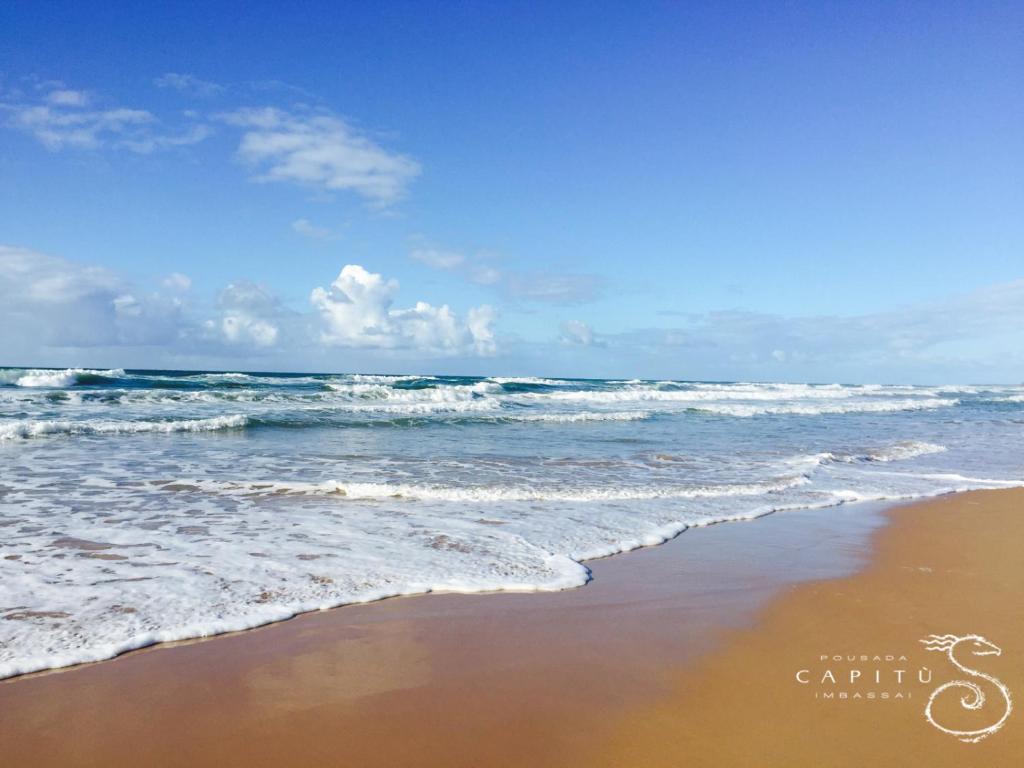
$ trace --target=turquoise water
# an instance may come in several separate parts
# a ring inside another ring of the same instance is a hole
[[[256,626],[318,608],[432,590],[549,590],[578,586],[590,578],[584,560],[662,541],[690,526],[865,500],[910,499],[962,489],[1024,485],[1024,387],[769,384],[404,376],[213,373],[171,371],[0,369],[0,619],[0,677],[103,658],[146,644]]]

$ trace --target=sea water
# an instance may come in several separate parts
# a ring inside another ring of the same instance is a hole
[[[663,541],[692,526],[867,500],[904,500],[975,488],[1024,485],[1024,387],[728,383],[559,379],[0,368],[0,677],[102,659],[145,645],[253,627],[316,609],[428,591],[555,590],[583,585],[590,577],[585,560]]]

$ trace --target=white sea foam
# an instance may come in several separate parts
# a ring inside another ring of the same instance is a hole
[[[489,377],[489,381],[500,384],[519,384],[534,385],[557,386],[571,386],[577,383],[572,381],[561,379],[554,379],[538,377]]]
[[[463,486],[423,485],[329,481],[320,483],[213,481],[194,478],[181,478],[168,482],[164,487],[176,492],[201,491],[216,494],[246,496],[279,496],[288,494],[326,496],[359,501],[416,501],[475,502],[479,503],[545,501],[584,502],[755,496],[805,485],[810,481],[803,475],[755,483],[710,485],[687,485],[652,487],[586,487],[568,488],[553,486]]]
[[[945,452],[947,448],[941,445],[920,441],[905,441],[888,447],[871,451],[867,456],[867,460],[886,462],[904,460],[921,456]]]
[[[561,423],[565,424],[598,421],[643,421],[654,417],[654,411],[635,410],[633,411],[582,411],[570,413],[513,413],[505,412],[500,415],[491,417],[496,420],[511,422],[538,422]]]
[[[204,419],[153,421],[96,421],[46,420],[22,420],[4,423],[0,421],[0,439],[33,438],[59,434],[74,435],[105,435],[143,433],[201,432],[240,428],[246,426],[248,420],[246,416],[238,415],[230,415]]]
[[[655,385],[645,384],[628,384],[612,389],[599,389],[537,393],[523,393],[519,396],[525,399],[539,399],[555,401],[599,402],[648,401],[698,403],[710,401],[727,401],[742,400],[746,401],[818,400],[848,399],[858,396],[850,390],[794,385],[783,386],[777,385],[756,386],[752,385],[717,385],[689,386],[681,390],[678,384],[660,383]]]
[[[0,453],[0,676],[105,658],[141,645],[253,627],[321,607],[429,591],[547,590],[579,586],[589,577],[583,560],[662,542],[689,527],[863,500],[911,499],[968,488],[996,488],[1022,484],[1024,444],[1017,403],[1022,387],[942,387],[570,380],[523,377],[472,378],[374,375],[288,375],[4,369],[0,377]],[[150,440],[135,433],[168,433]]]
[[[860,452],[847,453],[837,452],[825,452],[799,457],[790,461],[791,464],[825,464],[831,462],[851,463],[866,462],[890,462],[907,460],[923,456],[945,452],[947,448],[941,445],[920,441],[903,441],[893,444],[879,447]]]
[[[762,415],[817,415],[867,413],[884,413],[888,412],[926,410],[956,406],[959,401],[952,399],[938,399],[916,400],[912,399],[865,401],[842,403],[826,403],[816,404],[788,403],[773,405],[731,404],[710,404],[706,403],[694,407],[694,410],[715,414],[747,418]]]
[[[25,371],[19,371],[14,381],[15,385],[21,387],[45,387],[54,388],[69,387],[75,385],[82,376],[93,375],[111,378],[125,376],[124,369],[95,370],[91,369],[71,368],[63,370],[55,370],[37,369]]]

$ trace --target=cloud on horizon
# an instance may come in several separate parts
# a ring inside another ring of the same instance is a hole
[[[102,267],[85,266],[25,248],[0,245],[0,325],[5,329],[2,338],[4,354],[12,357],[35,353],[42,348],[160,345],[174,343],[182,319],[180,299],[141,294],[121,277]]]
[[[492,324],[495,318],[494,310],[486,305],[470,309],[465,322],[461,321],[447,305],[436,307],[421,301],[407,309],[392,309],[391,305],[400,287],[396,280],[385,280],[381,275],[370,273],[359,265],[346,265],[328,288],[316,287],[309,300],[320,314],[324,324],[321,334],[322,341],[330,345],[348,347],[370,347],[384,349],[416,349],[421,351],[462,353],[472,351],[480,355],[493,355],[496,347]]]
[[[604,342],[598,340],[592,327],[588,324],[582,321],[576,320],[569,320],[561,325],[561,334],[560,339],[563,344],[571,345],[575,345],[587,347],[592,346],[605,346]]]
[[[346,265],[329,285],[312,289],[307,305],[289,309],[268,287],[237,279],[206,304],[193,294],[191,278],[178,272],[165,275],[146,290],[110,269],[82,264],[22,247],[0,245],[0,360],[5,364],[92,363],[102,355],[114,365],[140,360],[153,367],[174,367],[175,361],[210,367],[230,367],[243,359],[260,368],[336,369],[342,359],[349,370],[418,365],[436,369],[441,359],[462,360],[459,369],[491,373],[742,380],[991,382],[1024,380],[1024,279],[892,311],[850,316],[787,316],[738,310],[681,314],[674,325],[598,334],[580,319],[563,322],[555,339],[533,341],[507,334],[498,345],[495,310],[485,304],[457,314],[450,306],[417,301],[398,307],[399,283],[354,264]],[[345,349],[361,355],[337,357]]]
[[[463,320],[447,304],[439,307],[420,301],[405,309],[392,307],[400,285],[357,265],[346,265],[328,288],[318,287],[311,292],[308,309],[289,309],[267,288],[246,280],[236,280],[220,291],[214,304],[205,306],[190,295],[192,283],[188,276],[175,272],[162,278],[158,290],[143,290],[112,270],[80,264],[23,247],[0,245],[0,356],[4,364],[48,362],[50,354],[75,351],[147,349],[153,365],[186,357],[213,361],[243,356],[294,360],[296,355],[322,360],[330,349],[347,347],[388,354],[399,351],[421,358],[493,355],[497,349],[494,310],[486,305],[469,309]]]
[[[889,311],[849,316],[791,316],[735,310],[680,314],[684,321],[675,327],[640,329],[602,337],[611,347],[630,357],[657,357],[678,362],[682,376],[688,371],[701,370],[707,378],[758,378],[775,380],[789,376],[803,380],[892,381],[959,379],[967,370],[980,381],[1013,378],[1024,381],[1024,278],[940,300]]]

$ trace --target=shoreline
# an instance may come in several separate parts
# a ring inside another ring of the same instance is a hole
[[[685,534],[725,524],[752,523],[778,515],[805,515],[845,506],[876,510],[924,502],[943,496],[973,491],[953,490],[922,498],[849,501],[840,501],[822,506],[775,509],[748,515],[687,524],[671,533],[659,534],[660,541],[648,543],[626,543],[625,548],[573,561],[586,570],[586,579],[579,584],[560,588],[541,589],[521,588],[486,589],[474,591],[435,589],[413,592],[403,592],[330,605],[325,607],[300,609],[282,618],[206,634],[188,634],[177,639],[161,640],[149,640],[137,643],[127,643],[124,649],[108,656],[57,666],[45,666],[0,678],[0,685],[10,681],[69,671],[98,664],[105,664],[136,653],[210,641],[274,627],[301,618],[326,612],[371,605],[391,600],[456,595],[466,596],[513,595],[534,595],[573,591],[587,587],[593,580],[592,564],[669,544]]]
[[[589,586],[594,580],[592,564],[667,545],[687,533],[727,524],[752,523],[778,515],[805,515],[845,506],[876,511],[902,505],[912,504],[966,491],[948,491],[933,497],[908,500],[884,500],[842,501],[818,507],[804,507],[792,509],[774,509],[749,515],[686,525],[671,533],[666,534],[657,542],[628,544],[622,549],[573,561],[586,569],[586,580],[577,585],[552,589],[508,588],[473,591],[432,589],[416,592],[404,592],[331,605],[326,607],[302,609],[282,618],[233,629],[199,635],[191,635],[169,640],[150,640],[136,644],[132,643],[110,656],[58,666],[42,667],[0,678],[0,685],[9,681],[22,680],[44,675],[57,674],[95,665],[113,662],[133,654],[207,642],[261,630],[265,630],[302,618],[328,612],[378,604],[393,600],[447,596],[536,595],[575,591]]]
[[[897,506],[859,504],[770,514],[749,526],[704,526],[657,546],[586,562],[595,573],[585,588],[546,593],[425,594],[305,614],[253,630],[144,648],[101,662],[0,680],[0,737],[9,753],[39,765],[118,765],[143,760],[151,765],[212,764],[236,761],[254,765],[313,764],[327,758],[351,765],[564,765],[581,756],[598,764],[610,754],[632,754],[641,746],[621,733],[648,733],[630,724],[640,717],[660,721],[676,706],[680,681],[700,679],[705,665],[723,657],[744,632],[758,635],[777,603],[815,585],[843,583],[875,568],[868,559],[905,510],[1017,492],[965,492]],[[657,765],[658,753],[632,763]],[[56,728],[67,736],[56,740],[45,736]],[[641,739],[644,746],[671,740]],[[166,725],[164,730],[146,724],[150,719]]]

